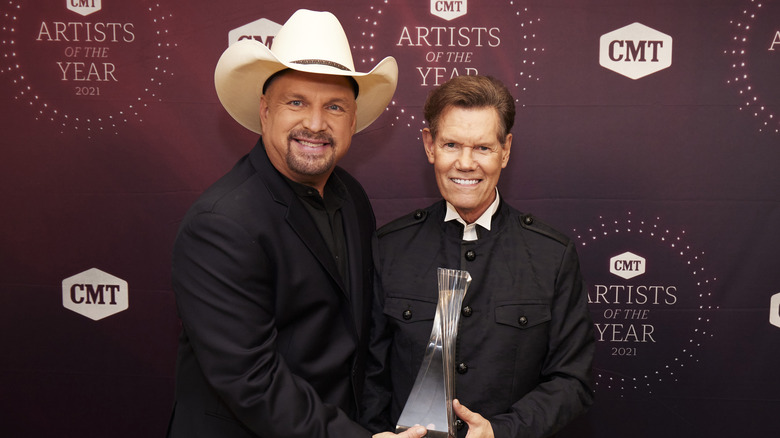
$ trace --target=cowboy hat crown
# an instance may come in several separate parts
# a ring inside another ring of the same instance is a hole
[[[240,40],[229,46],[220,57],[215,70],[215,87],[220,101],[229,114],[243,126],[262,135],[259,113],[260,99],[265,81],[280,70],[289,69],[312,73],[353,77],[358,86],[356,118],[356,132],[361,131],[378,118],[388,105],[396,89],[398,74],[397,63],[393,57],[385,57],[368,73],[356,72],[348,40],[339,20],[331,13],[301,9],[295,12],[282,27],[274,38],[270,49],[263,44],[253,39]]]

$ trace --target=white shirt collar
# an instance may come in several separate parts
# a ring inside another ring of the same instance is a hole
[[[491,230],[492,217],[498,207],[500,197],[496,186],[496,196],[493,202],[483,214],[472,224],[468,224],[461,217],[451,203],[446,202],[447,210],[444,221],[456,220],[464,225],[463,240],[470,241],[477,240],[478,236],[477,237],[476,225],[479,225],[487,230]]]

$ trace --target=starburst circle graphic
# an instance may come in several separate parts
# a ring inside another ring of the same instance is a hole
[[[66,9],[64,0],[61,8],[36,8],[32,2],[7,0],[0,11],[0,76],[10,84],[12,89],[11,99],[32,113],[34,120],[53,124],[60,134],[81,134],[89,138],[98,133],[119,134],[123,127],[143,123],[149,104],[161,100],[159,93],[164,84],[174,77],[168,53],[178,45],[168,40],[168,23],[173,17],[158,2],[141,8],[117,2],[102,2],[102,9],[90,17],[82,17]],[[121,6],[119,13],[114,12],[112,6]],[[145,51],[138,61],[138,50]]]
[[[641,218],[629,211],[624,217],[612,218],[600,216],[596,225],[573,230],[583,264],[583,271],[589,283],[589,304],[596,328],[597,356],[594,371],[597,391],[624,397],[628,395],[640,393],[652,394],[658,388],[672,388],[685,370],[699,363],[702,350],[713,337],[713,313],[719,308],[713,303],[713,285],[718,279],[705,270],[705,254],[689,242],[685,230],[664,226],[661,217]],[[647,273],[628,280],[621,279],[609,272],[609,258],[629,249],[632,253],[644,255]]]
[[[724,53],[731,62],[731,75],[725,82],[738,93],[740,99],[739,110],[755,119],[760,132],[780,134],[780,119],[778,115],[778,96],[770,96],[771,90],[775,89],[778,67],[780,67],[780,44],[773,45],[778,31],[776,19],[780,13],[780,5],[758,0],[748,0],[738,16],[729,22],[732,33],[730,41]]]

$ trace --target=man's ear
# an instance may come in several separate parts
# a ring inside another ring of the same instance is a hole
[[[268,106],[265,95],[264,93],[260,98],[259,115],[261,126],[264,126],[266,122],[268,111]]]
[[[507,166],[511,150],[512,140],[513,137],[511,133],[508,133],[506,139],[504,146],[502,150],[502,168],[505,168]]]
[[[424,128],[422,131],[422,137],[425,150],[429,163],[434,164],[434,152],[435,144],[434,139],[431,133],[429,128]]]

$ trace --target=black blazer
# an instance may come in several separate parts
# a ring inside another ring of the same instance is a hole
[[[173,252],[173,285],[182,326],[177,363],[176,400],[168,437],[326,437],[330,436],[367,437],[371,435],[351,420],[356,417],[364,376],[372,277],[370,241],[376,224],[367,196],[357,181],[338,167],[331,176],[341,179],[351,198],[341,207],[349,258],[350,291],[344,288],[336,264],[310,215],[280,173],[269,162],[261,139],[252,151],[195,202],[181,224]]]
[[[531,215],[523,215],[502,200],[492,219],[491,231],[479,227],[480,239],[467,242],[462,240],[463,226],[455,221],[444,222],[446,206],[443,200],[424,208],[383,226],[377,233],[377,243],[374,248],[376,272],[372,341],[362,419],[370,430],[385,430],[395,424],[410,394],[428,344],[438,301],[438,267],[467,270],[473,278],[462,303],[454,360],[456,396],[464,405],[490,421],[496,438],[550,436],[588,408],[593,400],[591,369],[595,348],[593,326],[587,306],[587,291],[581,275],[574,242]],[[465,437],[468,428],[462,428],[456,436]]]

